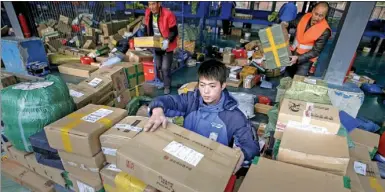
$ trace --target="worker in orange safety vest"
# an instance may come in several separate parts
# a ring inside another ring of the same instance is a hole
[[[290,48],[293,54],[290,59],[292,66],[286,67],[285,76],[293,77],[295,74],[304,76],[308,75],[309,70],[315,62],[327,43],[327,42],[331,35],[331,29],[325,18],[326,18],[329,8],[328,3],[324,2],[319,2],[310,13],[307,13],[300,18],[297,19],[288,23],[286,22],[282,22],[286,27],[290,26],[296,29],[296,35],[293,43]]]

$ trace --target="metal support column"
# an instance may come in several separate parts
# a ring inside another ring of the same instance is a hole
[[[13,5],[11,1],[4,1],[4,7],[6,11],[10,22],[11,22],[12,28],[14,32],[16,37],[23,38],[24,38],[24,34],[23,33],[17,16]]]
[[[348,2],[344,13],[341,20],[336,37],[336,42],[333,51],[329,56],[329,66],[326,73],[324,79],[329,83],[338,85],[342,85],[347,71],[363,34],[368,21],[371,15],[376,2],[371,2],[368,1],[364,2]]]

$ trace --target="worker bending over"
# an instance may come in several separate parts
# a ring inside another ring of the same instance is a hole
[[[167,121],[166,116],[184,116],[184,127],[189,130],[227,146],[233,147],[232,143],[242,151],[241,158],[235,170],[235,172],[241,167],[242,163],[249,164],[254,157],[259,154],[259,144],[254,138],[251,125],[245,116],[238,107],[238,103],[230,94],[226,88],[226,68],[224,64],[219,61],[213,60],[209,60],[202,63],[198,70],[199,88],[193,92],[189,92],[185,94],[160,96],[154,99],[149,105],[150,111],[150,118],[148,123],[145,127],[145,131],[154,131],[160,127],[166,128]]]
[[[331,29],[328,24],[326,18],[329,8],[328,3],[324,2],[319,2],[314,8],[311,13],[307,13],[303,16],[291,22],[281,22],[287,26],[291,25],[296,28],[296,36],[294,42],[290,48],[293,53],[294,51],[294,56],[291,56],[291,60],[292,66],[286,67],[286,71],[285,75],[293,77],[296,74],[304,76],[308,74],[310,67],[316,62],[318,57],[324,48],[327,42],[331,35]]]
[[[149,7],[145,13],[145,21],[144,25],[145,29],[145,36],[156,36],[164,38],[161,49],[157,48],[154,50],[155,54],[154,57],[155,63],[157,70],[157,74],[158,78],[162,80],[164,84],[164,94],[169,94],[171,85],[171,67],[173,59],[173,52],[177,45],[177,41],[178,31],[176,19],[175,15],[169,10],[161,6],[160,2],[149,2]]]

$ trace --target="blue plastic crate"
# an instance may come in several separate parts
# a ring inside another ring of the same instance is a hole
[[[62,162],[60,158],[58,159],[51,159],[47,158],[43,155],[39,153],[35,153],[35,156],[38,163],[44,165],[55,168],[62,170],[65,170],[63,166]]]
[[[32,148],[35,153],[36,158],[37,162],[41,164],[59,169],[64,170],[64,168],[62,164],[62,162],[58,154],[57,150],[50,147],[44,130],[41,131],[29,137],[32,147]]]
[[[53,153],[57,153],[57,150],[53,148],[50,147],[44,130],[41,131],[29,137],[32,147],[42,150],[48,151]]]
[[[49,63],[45,49],[42,41],[38,38],[31,38],[23,39],[15,37],[3,37],[1,40],[1,55],[6,71],[21,74],[28,75],[27,64],[37,62],[45,63]]]

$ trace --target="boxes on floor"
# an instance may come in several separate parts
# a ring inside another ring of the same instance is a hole
[[[58,69],[60,73],[65,74],[81,77],[89,78],[92,75],[90,74],[94,72],[99,68],[94,66],[77,63],[71,63],[67,64],[63,64],[58,66]]]
[[[78,86],[86,87],[93,90],[95,92],[93,101],[95,101],[99,100],[104,96],[110,92],[113,91],[112,82],[110,78],[103,77],[99,76],[101,77],[91,77],[79,83]]]
[[[236,87],[236,88],[241,86],[241,85],[243,81],[241,80],[229,79],[229,77],[226,81],[226,85],[232,87]]]
[[[135,37],[134,40],[134,46],[137,48],[162,48],[162,43],[163,39],[162,37],[158,37],[153,36],[149,37]]]
[[[17,183],[33,191],[46,192],[54,192],[54,182],[48,179],[43,177],[23,166],[12,160],[4,160],[6,161],[2,161],[1,169],[2,173],[2,177],[3,176],[10,178]]]
[[[116,153],[118,149],[122,146],[124,146],[125,142],[131,139],[141,132],[144,126],[147,121],[147,118],[141,117],[128,116],[113,126],[112,128],[108,130],[100,136],[100,141],[102,149],[108,163],[116,164]]]
[[[99,138],[100,135],[113,125],[118,122],[126,116],[127,112],[126,110],[104,106],[90,104],[80,109],[49,125],[44,128],[48,139],[49,145],[53,148],[71,153],[82,155],[88,157],[92,157],[98,153],[101,149]]]
[[[113,91],[112,91],[108,93],[99,100],[95,102],[95,104],[100,105],[108,105],[108,103],[109,103],[115,99],[115,95]]]
[[[129,32],[132,32],[135,26],[142,21],[144,17],[142,16],[140,16],[133,21],[126,26],[128,27],[126,27]]]
[[[240,156],[239,152],[174,124],[169,123],[166,129],[160,129],[152,133],[142,132],[126,142],[123,147],[119,148],[117,152],[117,167],[123,171],[164,192],[179,191],[189,192],[206,191],[224,191],[230,177]],[[188,153],[180,153],[183,151],[188,151]]]
[[[142,63],[132,62],[121,62],[121,63],[114,65],[117,66],[124,67],[126,74],[128,80],[129,88],[133,88],[137,85],[138,85],[142,84],[145,80],[144,75],[143,65]]]
[[[257,73],[257,68],[250,66],[245,66],[240,73],[240,77],[243,81],[247,76],[252,75],[256,75]]]
[[[72,188],[77,192],[103,192],[104,190],[102,182],[100,178],[98,179],[87,177],[81,176],[83,175],[78,175],[70,173],[69,174],[68,174],[71,181],[73,185]]]
[[[289,38],[287,30],[283,25],[277,25],[277,24],[270,27],[260,30],[259,31],[259,35],[260,39],[263,49],[264,55],[266,59],[265,61],[265,65],[267,69],[273,69],[291,65],[289,56],[291,56],[291,52],[289,48]]]
[[[243,80],[243,87],[247,89],[249,89],[253,88],[256,84],[257,80],[256,81],[256,76],[254,75],[250,75],[246,76]]]
[[[294,165],[272,160],[260,157],[256,157],[251,165],[249,170],[238,192],[246,192],[255,191],[257,187],[259,191],[274,191],[276,192],[281,191],[310,192],[308,191],[317,192],[333,191],[336,192],[350,192],[350,186],[349,188],[348,178],[327,173]]]
[[[153,61],[153,53],[152,53],[149,51],[137,51],[129,50],[128,52],[127,50],[126,56],[128,56],[129,60],[129,62],[134,62],[138,63],[146,61]]]
[[[126,77],[125,70],[123,67],[119,66],[114,66],[110,68],[102,68],[98,70],[92,74],[92,77],[97,77],[101,76],[109,78],[112,80],[112,83],[114,91],[118,94],[122,93],[125,90],[130,87],[129,86],[128,81]]]
[[[332,134],[337,134],[340,128],[340,124],[339,113],[338,109],[330,105],[327,105],[312,103],[284,98],[282,101],[279,112],[274,137],[277,139],[281,139],[283,133],[287,127],[292,127],[300,129],[309,130],[317,133]]]
[[[100,24],[100,28],[105,36],[109,36],[115,34],[121,29],[125,27],[126,27],[129,22],[128,20],[113,20],[113,21],[102,23]]]
[[[0,89],[1,89],[5,88],[11,85],[17,84],[17,80],[15,76],[7,74],[1,73],[0,76],[1,74]]]
[[[125,109],[127,104],[128,104],[131,99],[130,91],[131,90],[127,89],[126,90],[119,94],[113,101],[113,103],[115,107]],[[113,93],[116,94],[118,93]]]
[[[350,157],[346,138],[332,134],[322,134],[304,130],[288,127],[285,131],[279,146],[278,154],[276,158],[280,161],[305,167],[323,171],[338,175],[345,176]]]
[[[187,94],[187,92],[192,91],[194,91],[198,86],[198,82],[190,82],[188,83],[187,83],[183,85],[178,89],[178,93],[179,95],[183,93]]]
[[[75,103],[77,107],[77,109],[79,109],[91,103],[95,102],[95,96],[94,98],[95,90],[87,86],[82,85],[78,85],[67,83],[68,89],[69,87],[69,92]]]
[[[62,176],[62,172],[63,174],[64,170],[58,169],[40,164],[38,163],[36,159],[35,154],[31,154],[26,157],[26,159],[28,163],[28,168],[43,177],[49,179],[62,186],[66,186],[64,185],[66,184],[64,179]]]
[[[363,130],[357,128],[352,131],[349,134],[356,145],[361,145],[367,147],[368,150],[371,157],[371,159],[373,159],[377,152],[380,138],[380,135]]]
[[[223,63],[227,64],[231,64],[234,63],[235,59],[235,55],[232,53],[224,53],[223,56]]]

